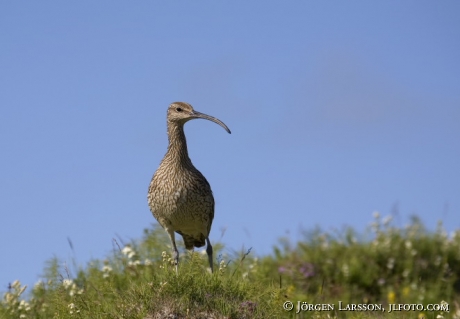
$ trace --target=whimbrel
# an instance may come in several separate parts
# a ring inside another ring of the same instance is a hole
[[[167,125],[169,145],[166,153],[151,181],[148,192],[148,202],[152,213],[159,223],[169,235],[173,248],[173,256],[177,271],[179,255],[175,240],[175,232],[182,235],[186,249],[191,250],[195,247],[202,247],[207,244],[206,250],[211,270],[213,272],[213,252],[209,237],[214,214],[214,200],[210,185],[202,173],[195,168],[188,155],[186,140],[183,127],[187,121],[200,118],[212,121],[223,127],[227,132],[231,133],[227,126],[221,121],[211,116],[195,111],[190,104],[182,102],[174,102],[169,107],[167,113]]]

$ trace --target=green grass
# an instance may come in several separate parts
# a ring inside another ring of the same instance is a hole
[[[25,289],[18,280],[13,282],[0,303],[0,318],[140,318],[144,319],[165,318],[455,318],[460,319],[460,231],[447,235],[440,223],[436,231],[430,233],[416,217],[404,228],[393,227],[389,218],[382,220],[375,214],[375,221],[367,233],[358,234],[352,229],[327,234],[318,229],[305,233],[304,239],[296,244],[282,238],[272,255],[257,257],[249,251],[227,256],[220,244],[213,245],[217,259],[214,274],[208,272],[206,254],[182,252],[178,274],[171,263],[170,246],[164,231],[157,227],[146,230],[140,240],[125,245],[115,241],[112,255],[103,260],[93,260],[83,268],[69,269],[56,258],[49,261],[44,272],[45,280],[38,283],[31,289]],[[421,310],[388,312],[389,304],[441,305],[449,304],[449,312]],[[333,305],[334,309],[326,311],[301,311],[296,315],[298,301],[314,305]],[[339,300],[343,308],[358,305],[380,305],[386,311],[339,311]],[[285,301],[292,301],[295,308],[291,311],[282,310]]]

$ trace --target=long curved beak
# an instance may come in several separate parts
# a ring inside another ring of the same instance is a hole
[[[223,123],[223,122],[216,118],[211,116],[197,111],[193,111],[191,115],[192,118],[200,118],[204,119],[209,120],[219,125],[225,129],[230,135],[231,133],[230,129]]]

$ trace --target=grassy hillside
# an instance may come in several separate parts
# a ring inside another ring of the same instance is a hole
[[[257,258],[249,251],[230,256],[223,254],[223,246],[215,244],[217,260],[214,274],[209,273],[206,267],[208,257],[200,253],[182,252],[178,274],[171,263],[170,246],[164,231],[156,227],[146,230],[140,240],[126,244],[114,241],[114,253],[103,260],[92,260],[84,269],[70,270],[56,259],[50,260],[44,272],[46,279],[27,289],[18,281],[13,282],[0,303],[0,318],[140,318],[144,319],[163,318],[394,318],[460,318],[460,231],[447,235],[440,224],[435,232],[428,232],[416,218],[405,228],[392,227],[389,217],[382,221],[377,214],[370,233],[358,234],[352,228],[333,234],[317,230],[306,232],[304,240],[294,244],[283,238],[272,255]],[[292,311],[285,310],[290,307],[292,301]]]

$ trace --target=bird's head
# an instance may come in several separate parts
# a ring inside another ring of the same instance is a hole
[[[223,122],[216,118],[199,112],[194,110],[190,104],[183,102],[175,102],[170,105],[168,109],[167,116],[168,122],[181,124],[185,124],[187,121],[200,118],[209,120],[218,124],[224,128],[228,133],[232,133],[229,129]]]

